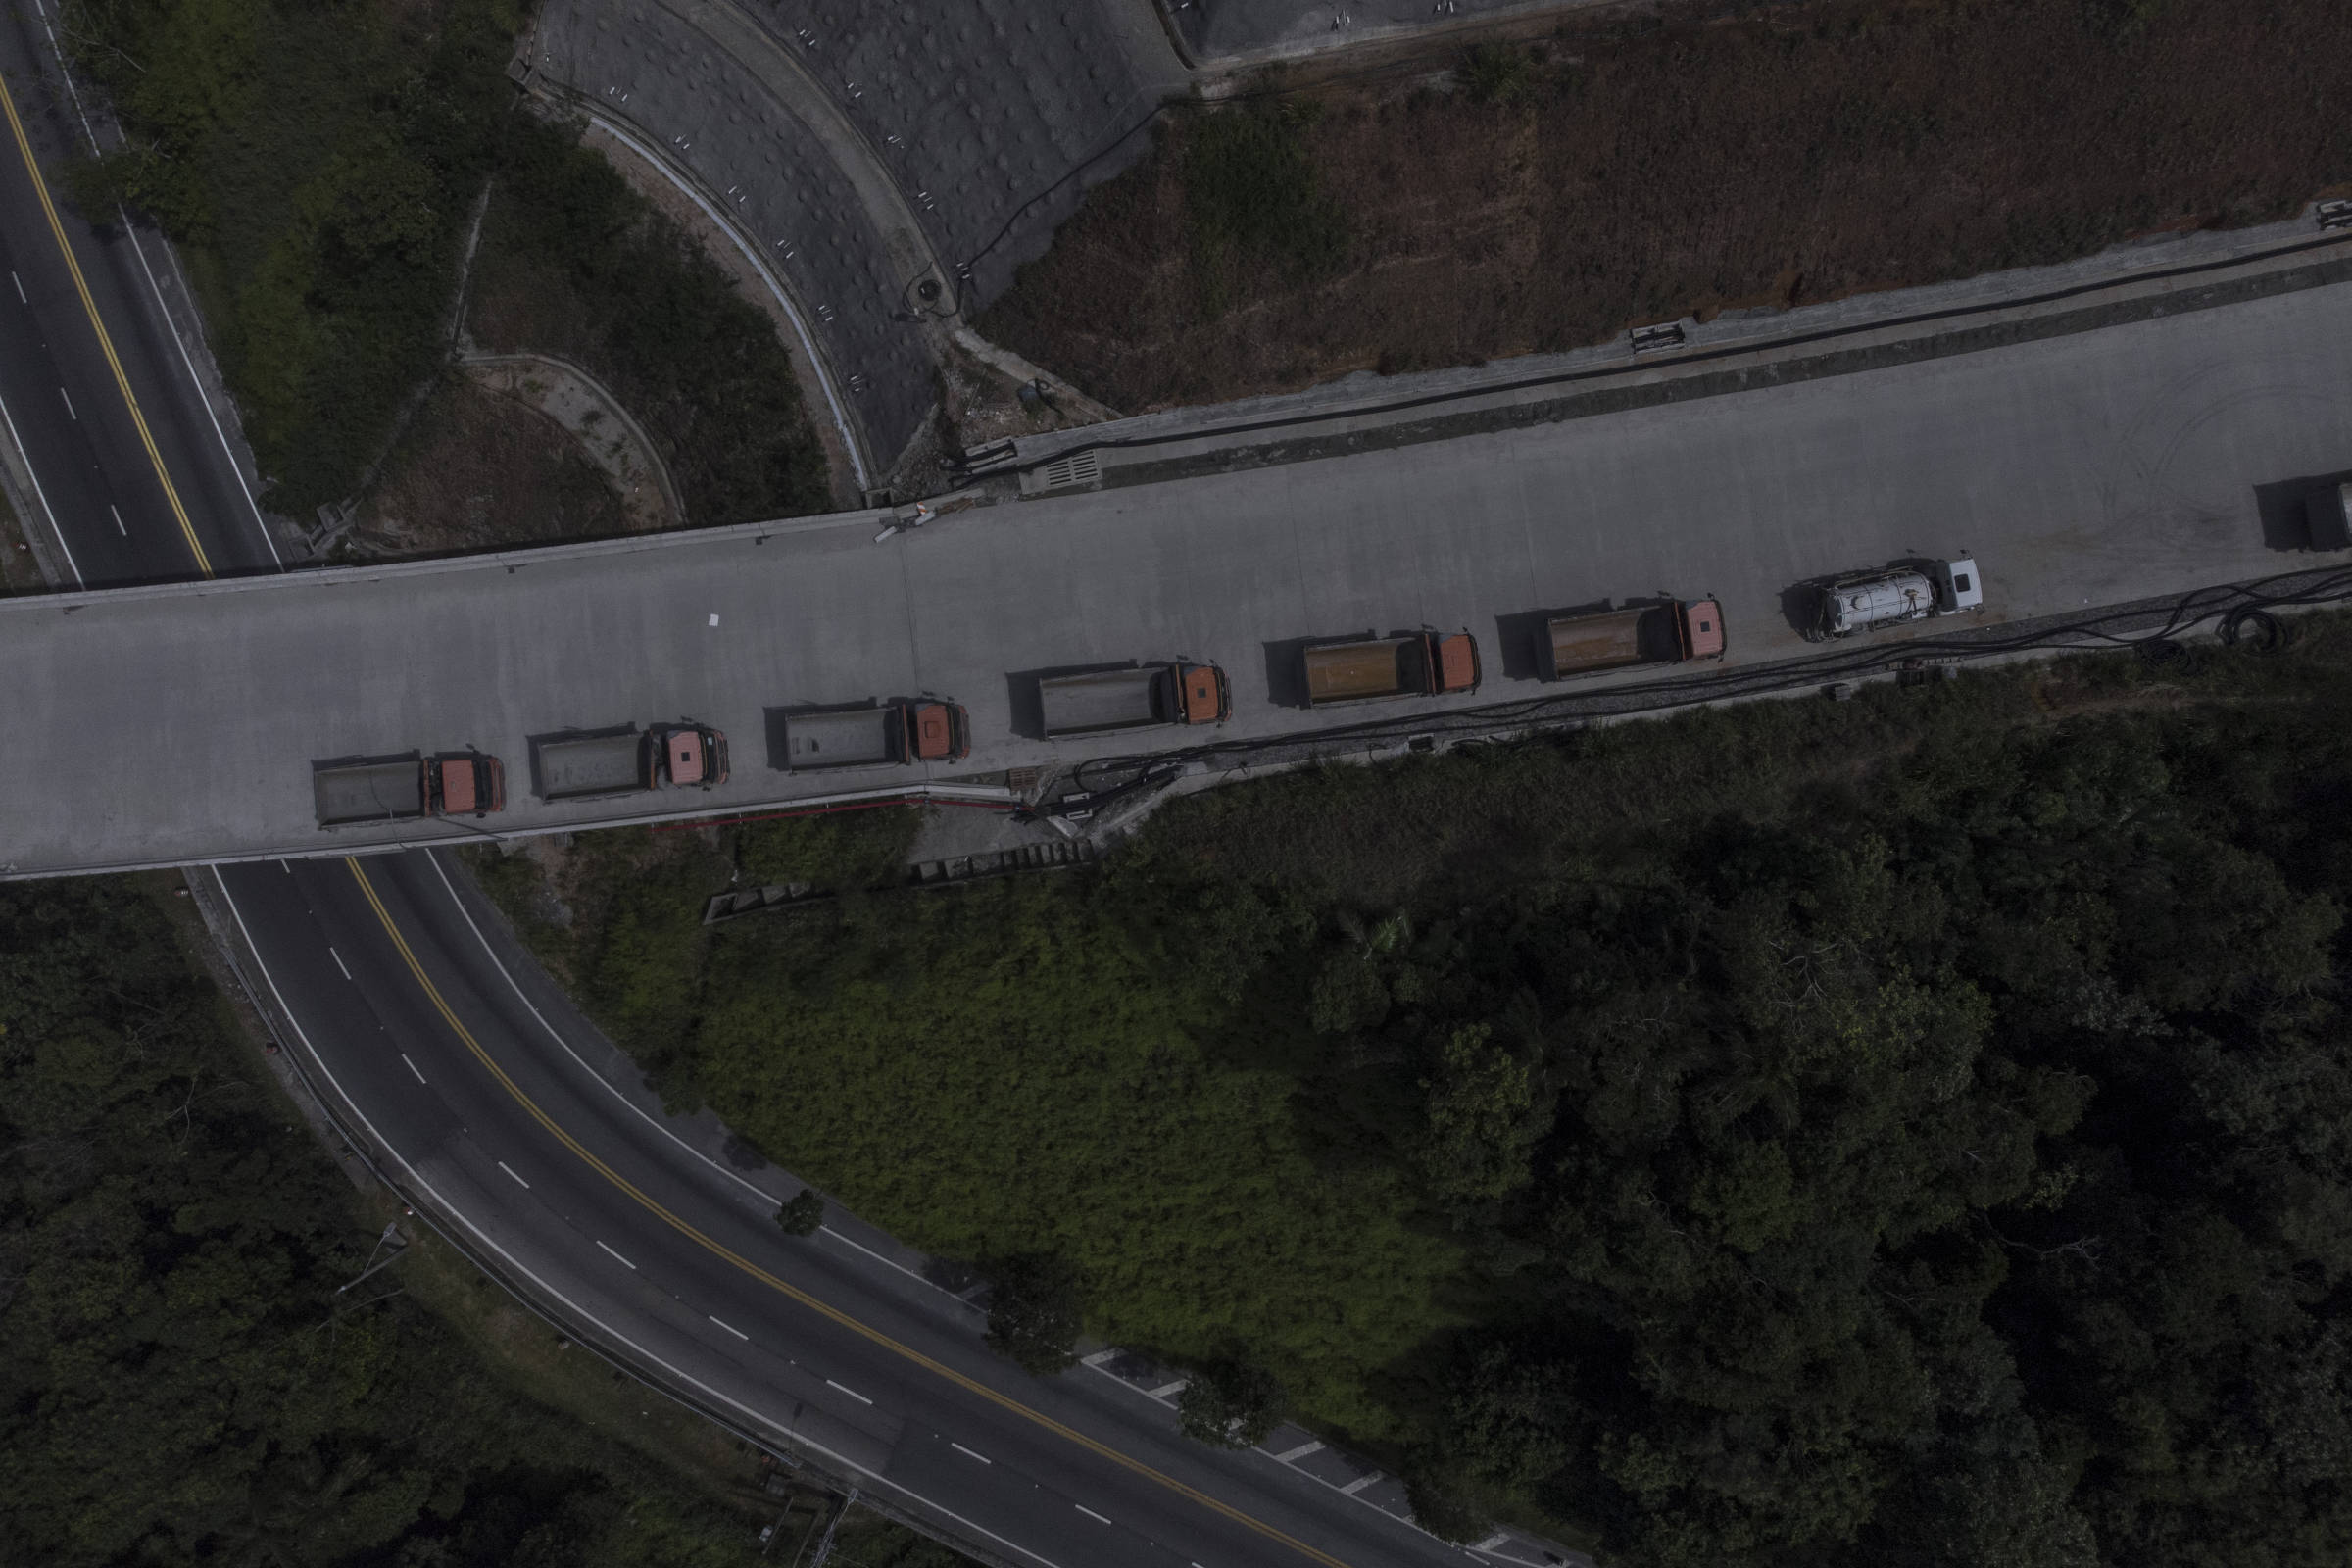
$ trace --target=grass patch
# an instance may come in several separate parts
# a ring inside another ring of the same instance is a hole
[[[2338,999],[2351,861],[2350,616],[2303,616],[2286,654],[2199,648],[2163,663],[2104,655],[1825,702],[1766,702],[1592,729],[1554,741],[1286,776],[1174,802],[1096,871],[935,893],[888,892],[706,932],[690,953],[582,912],[570,951],[629,946],[633,987],[685,1000],[662,1024],[664,1071],[785,1163],[920,1247],[1069,1270],[1092,1327],[1364,1443],[1411,1479],[1425,1523],[1469,1533],[1499,1512],[1654,1568],[1726,1561],[2206,1565],[2213,1539],[2245,1542],[2248,1564],[2352,1540],[2352,1505],[2295,1466],[2296,1401],[2352,1396],[2343,1373],[2296,1371],[2338,1335],[2352,1144],[2301,1134],[2352,1115]],[[683,920],[640,866],[615,921]]]
[[[1285,390],[1357,370],[1409,371],[1596,343],[1640,322],[1746,305],[1793,305],[2068,259],[2144,232],[2277,219],[2352,172],[2352,146],[2325,106],[2352,101],[2352,69],[2335,1],[1953,0],[1896,7],[1837,3],[1745,8],[1726,19],[1569,18],[1543,45],[1484,44],[1460,57],[1445,89],[1379,78],[1310,88],[1277,80],[1250,107],[1185,111],[1165,124],[1153,154],[1099,188],[978,323],[984,332],[1119,408],[1136,411]]]
[[[712,525],[824,511],[830,506],[825,462],[774,326],[677,225],[635,193],[602,157],[578,145],[576,128],[517,118],[510,129],[472,275],[469,328],[484,349],[550,353],[578,363],[606,385],[648,432],[671,474],[694,525]]]
[[[62,30],[81,67],[108,91],[130,140],[127,150],[76,172],[71,186],[86,215],[105,222],[118,198],[153,214],[182,249],[273,510],[297,515],[345,495],[387,439],[399,405],[439,361],[467,209],[492,164],[513,92],[502,73],[521,13],[508,0],[77,0]]]

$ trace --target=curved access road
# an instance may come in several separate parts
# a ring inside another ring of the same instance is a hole
[[[843,1231],[794,1241],[773,1226],[776,1173],[745,1172],[685,1140],[648,1100],[594,1070],[625,1067],[442,860],[418,855],[227,868],[196,884],[228,920],[249,984],[334,1114],[416,1206],[532,1304],[659,1387],[990,1560],[1020,1565],[1315,1563],[1327,1568],[1396,1568],[1451,1556],[1450,1548],[1259,1453],[1222,1455],[1180,1439],[1163,1405],[1090,1370],[1032,1380],[985,1351],[972,1309]],[[45,189],[38,173],[74,147],[73,99],[53,69],[38,5],[0,22],[9,119],[0,137],[0,392],[25,462],[26,526],[58,553],[64,580],[90,585],[273,569],[278,565],[232,451],[170,319],[171,255],[153,235],[93,230]]]
[[[251,985],[328,1107],[405,1197],[566,1329],[778,1451],[802,1456],[880,1503],[1002,1562],[1071,1568],[1216,1568],[1245,1563],[1388,1568],[1460,1559],[1455,1549],[1256,1452],[1223,1453],[1184,1440],[1165,1405],[1087,1368],[1034,1379],[986,1350],[971,1307],[837,1231],[792,1239],[773,1223],[778,1198],[798,1189],[755,1161],[747,1171],[678,1131],[629,1079],[604,1076],[624,1061],[525,957],[472,887],[436,854],[227,867],[215,872]]]

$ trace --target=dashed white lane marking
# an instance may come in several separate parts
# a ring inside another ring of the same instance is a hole
[[[748,1341],[750,1336],[719,1319],[711,1314],[708,1319],[714,1324],[740,1340]]]
[[[406,1053],[401,1053],[401,1058],[415,1076],[420,1085],[426,1083],[424,1076]]]
[[[870,1406],[874,1401],[857,1391],[828,1378],[825,1380],[827,1385]]]
[[[330,956],[334,960],[346,980],[352,979],[351,973],[335,949],[330,946],[329,950]]]
[[[110,503],[110,512],[118,526],[119,533],[123,537],[127,537],[127,530],[117,507]]]
[[[1076,1510],[1105,1525],[1109,1525],[1113,1522],[1107,1517],[1081,1504],[1073,1504]]]
[[[599,1239],[597,1245],[614,1258],[633,1271],[638,1267]]]
[[[11,274],[12,280],[19,295],[21,303],[28,304],[28,299],[23,287],[21,279],[17,273],[12,270]]]
[[[519,1185],[529,1190],[530,1184],[503,1160],[498,1161],[499,1168],[507,1174]]]
[[[951,1441],[951,1447],[985,1465],[993,1465],[993,1461],[986,1456],[960,1444]]]
[[[66,389],[61,386],[59,389],[61,396],[69,413],[70,417],[78,423],[78,416]]]

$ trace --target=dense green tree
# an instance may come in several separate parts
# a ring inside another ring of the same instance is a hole
[[[1096,874],[848,903],[814,918],[727,931],[677,974],[699,999],[681,1054],[721,1111],[848,1200],[952,1254],[1047,1251],[1083,1260],[1094,1330],[1196,1367],[1185,1424],[1213,1441],[1245,1406],[1231,1365],[1287,1385],[1300,1414],[1381,1446],[1435,1528],[1460,1535],[1498,1509],[1580,1524],[1627,1565],[1786,1568],[2332,1568],[2352,1552],[2352,1047],[2340,1004],[2352,858],[2352,621],[2313,617],[2288,655],[2090,660],[1823,705],[1757,705],[1377,767],[1303,773],[1172,802]]]
[[[989,1346],[1034,1375],[1045,1376],[1067,1369],[1078,1361],[1077,1346],[1083,1325],[1083,1299],[1077,1273],[1063,1258],[1042,1254],[1022,1254],[999,1260],[990,1266],[991,1294],[986,1338]]]
[[[1178,1397],[1179,1424],[1187,1436],[1213,1446],[1247,1448],[1263,1442],[1288,1409],[1288,1397],[1274,1374],[1253,1363],[1239,1359],[1214,1362],[1192,1371]]]

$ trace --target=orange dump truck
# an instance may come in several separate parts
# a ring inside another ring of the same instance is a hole
[[[1710,600],[1678,601],[1551,618],[1538,640],[1539,664],[1544,679],[1555,680],[1636,665],[1723,657],[1727,645],[1720,604]]]
[[[315,802],[320,827],[374,821],[434,816],[483,815],[505,809],[504,765],[494,757],[468,752],[384,760],[322,764],[314,769]]]
[[[726,736],[712,727],[679,722],[640,732],[633,725],[593,732],[571,732],[534,739],[533,748],[539,794],[548,801],[586,800],[651,791],[668,785],[709,789],[726,781],[730,773]]]
[[[1382,699],[1458,694],[1475,691],[1482,678],[1476,640],[1466,632],[1446,634],[1426,632],[1397,637],[1312,644],[1303,651],[1307,698],[1310,707]]]
[[[808,710],[785,714],[783,720],[785,766],[791,772],[929,762],[954,762],[969,752],[968,722],[963,708],[954,703],[924,700],[893,702],[848,709]]]
[[[1152,726],[1222,722],[1230,714],[1230,694],[1226,677],[1216,665],[1171,662],[1122,669],[1053,676],[1038,681],[1044,729],[1048,738]]]

